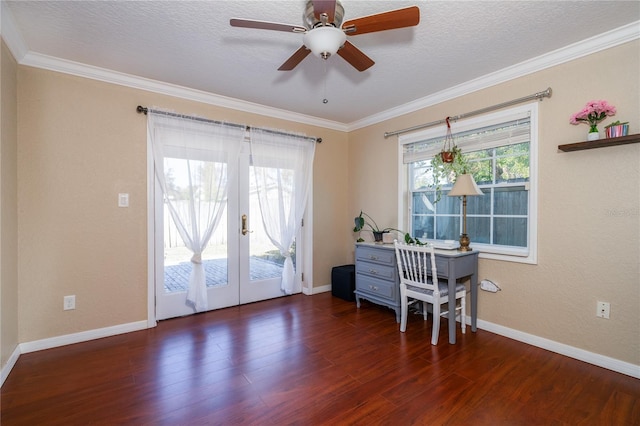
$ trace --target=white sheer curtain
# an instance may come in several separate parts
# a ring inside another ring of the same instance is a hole
[[[192,267],[187,295],[187,303],[194,307],[196,312],[204,311],[208,309],[205,269],[202,263],[202,253],[218,224],[226,207],[228,186],[231,180],[237,177],[235,169],[245,133],[245,127],[239,126],[220,124],[173,116],[148,111],[148,133],[152,146],[156,175],[161,187],[172,218],[185,245],[193,254],[191,259]]]
[[[290,251],[295,239],[296,232],[300,227],[312,181],[313,160],[315,151],[315,142],[304,136],[284,135],[259,129],[251,128],[251,155],[262,219],[265,231],[271,241],[285,258],[281,284],[282,291],[286,294],[290,294],[294,291],[295,273]]]

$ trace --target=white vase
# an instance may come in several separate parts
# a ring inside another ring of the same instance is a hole
[[[587,140],[590,141],[598,140],[600,137],[599,132],[589,132],[587,136]]]

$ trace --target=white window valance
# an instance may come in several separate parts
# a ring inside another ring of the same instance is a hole
[[[479,128],[458,131],[453,133],[454,143],[464,152],[475,151],[519,143],[528,142],[530,138],[530,118],[528,112],[508,117],[502,116],[499,122]],[[401,138],[403,162],[405,164],[428,160],[441,151],[446,135],[446,127],[438,128]],[[464,127],[468,127],[467,123]]]

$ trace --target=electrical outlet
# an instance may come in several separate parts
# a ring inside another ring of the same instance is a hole
[[[597,311],[596,315],[601,318],[608,319],[609,319],[610,315],[610,304],[611,303],[598,301],[597,304]]]
[[[63,310],[71,310],[75,309],[75,295],[70,295],[68,296],[64,296],[64,299]]]

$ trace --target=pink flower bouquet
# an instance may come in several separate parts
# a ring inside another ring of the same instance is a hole
[[[583,109],[570,117],[570,124],[578,125],[581,122],[589,123],[590,127],[590,132],[598,132],[597,124],[608,116],[613,116],[616,112],[615,106],[611,105],[605,100],[595,100],[587,103]]]

